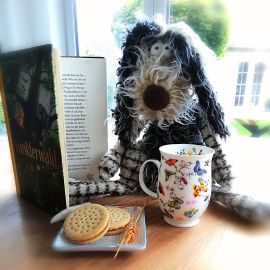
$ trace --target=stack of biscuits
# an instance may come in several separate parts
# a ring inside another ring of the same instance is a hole
[[[113,207],[107,207],[97,204],[92,204],[88,203],[90,204],[85,204],[75,210],[66,217],[64,224],[64,233],[67,238],[71,241],[78,244],[87,244],[92,243],[100,239],[105,235],[114,235],[123,232],[130,221],[130,214],[127,210],[119,208]]]
[[[130,219],[130,214],[127,210],[119,208],[113,207],[108,207],[107,209],[109,213],[109,220],[110,224],[108,232],[107,231],[106,235],[115,235],[123,232],[123,230],[124,232],[128,223],[129,225]]]

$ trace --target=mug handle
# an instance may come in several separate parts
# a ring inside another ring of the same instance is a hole
[[[157,198],[157,193],[156,193],[152,191],[147,188],[144,181],[144,177],[143,175],[144,169],[147,163],[150,162],[154,163],[158,168],[159,171],[160,165],[161,164],[158,160],[150,159],[146,161],[142,164],[142,165],[140,169],[139,176],[139,182],[142,189],[145,193],[155,198]]]

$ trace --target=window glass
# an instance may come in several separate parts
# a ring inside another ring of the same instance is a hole
[[[114,107],[114,98],[116,79],[116,70],[118,66],[118,60],[121,55],[121,45],[125,39],[128,29],[133,25],[136,20],[136,16],[139,17],[142,10],[142,0],[117,0],[111,1],[103,0],[95,1],[94,5],[92,1],[76,0],[77,14],[78,31],[79,47],[79,52],[80,56],[94,55],[103,56],[106,58],[107,64],[108,96],[108,105],[110,109]]]
[[[246,62],[241,62],[239,65],[239,69],[236,88],[236,93],[234,106],[243,106],[244,102],[246,85],[248,68],[248,63]]]
[[[254,75],[253,79],[253,83],[251,97],[251,104],[256,106],[259,105],[260,96],[261,92],[261,88],[263,76],[264,66],[262,63],[259,63],[255,65]]]
[[[216,53],[218,60],[218,72],[216,76],[218,80],[218,86],[217,91],[225,111],[228,120],[231,125],[232,136],[224,146],[228,150],[230,160],[235,164],[237,180],[236,184],[242,192],[257,193],[262,198],[269,200],[269,194],[258,186],[263,186],[264,181],[263,168],[268,165],[265,160],[263,151],[270,148],[270,79],[270,35],[264,34],[269,32],[268,28],[270,24],[269,7],[269,1],[265,0],[250,1],[242,0],[170,0],[170,22],[173,23],[182,20],[189,24],[200,36],[205,43]],[[252,184],[253,190],[242,179],[253,179],[259,179],[255,188]],[[249,157],[250,153],[263,157],[255,160]]]
[[[111,110],[115,105],[114,97],[117,80],[116,73],[118,66],[118,62],[121,55],[121,45],[125,38],[128,30],[135,22],[137,17],[139,17],[142,10],[143,4],[142,0],[118,0],[110,1],[104,0],[94,1],[76,0],[79,47],[79,52],[80,56],[98,55],[106,57],[107,69],[108,101],[108,125],[109,139],[112,139],[112,121],[110,120]],[[114,142],[109,141],[109,145]]]

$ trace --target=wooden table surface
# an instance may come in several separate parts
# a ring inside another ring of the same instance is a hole
[[[117,259],[113,261],[114,252],[95,252],[65,253],[53,251],[51,247],[52,242],[61,225],[60,223],[52,225],[49,224],[50,217],[35,207],[19,198],[13,193],[2,193],[0,199],[0,270],[8,270],[25,269],[29,270],[44,269],[48,270],[75,269],[149,269],[153,270],[160,269],[192,269],[196,270],[205,269],[270,269],[269,257],[270,245],[270,235],[269,227],[254,225],[244,221],[233,214],[228,210],[212,202],[197,226],[192,228],[174,228],[165,223],[156,201],[150,201],[145,209],[147,230],[147,246],[144,251],[128,252],[120,252]],[[141,195],[135,196],[107,197],[98,200],[97,202],[105,204],[138,200],[142,204],[148,197]]]
[[[156,202],[152,200],[146,208],[147,246],[144,251],[130,252],[121,252],[115,261],[112,260],[114,252],[61,253],[52,250],[51,245],[54,238],[62,224],[49,225],[50,217],[46,214],[30,204],[22,200],[15,195],[14,179],[11,166],[7,141],[0,141],[0,270],[44,270],[57,270],[112,269],[161,270],[171,269],[212,270],[225,269],[234,270],[251,269],[259,270],[270,269],[270,226],[260,226],[249,223],[239,218],[228,210],[212,202],[201,220],[200,224],[192,228],[175,228],[166,224]],[[104,204],[124,202],[138,200],[142,203],[150,197],[142,196],[124,196],[120,197],[106,197],[97,201]]]

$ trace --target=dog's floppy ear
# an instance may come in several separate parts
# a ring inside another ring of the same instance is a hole
[[[189,74],[191,82],[195,89],[203,116],[208,124],[211,130],[222,138],[226,138],[229,132],[224,122],[224,114],[220,104],[218,102],[214,91],[206,72],[207,70],[206,63],[209,66],[208,62],[213,63],[209,61],[214,59],[214,53],[204,44],[200,38],[189,26],[182,22],[167,27],[171,31],[172,43],[176,58],[177,58],[181,65],[182,72]]]
[[[142,46],[143,41],[149,37],[153,37],[159,34],[161,30],[160,26],[153,21],[144,21],[142,22],[138,22],[132,30],[128,32],[127,38],[122,47],[123,51],[123,55],[119,62],[120,66],[117,71],[117,73],[119,80],[117,84],[116,105],[112,115],[115,119],[115,133],[118,137],[121,143],[125,145],[135,142],[138,135],[140,131],[140,126],[139,119],[132,116],[130,111],[134,105],[134,100],[125,94],[125,88],[126,86],[125,81],[136,69],[136,63],[138,58],[139,52],[138,48]]]

